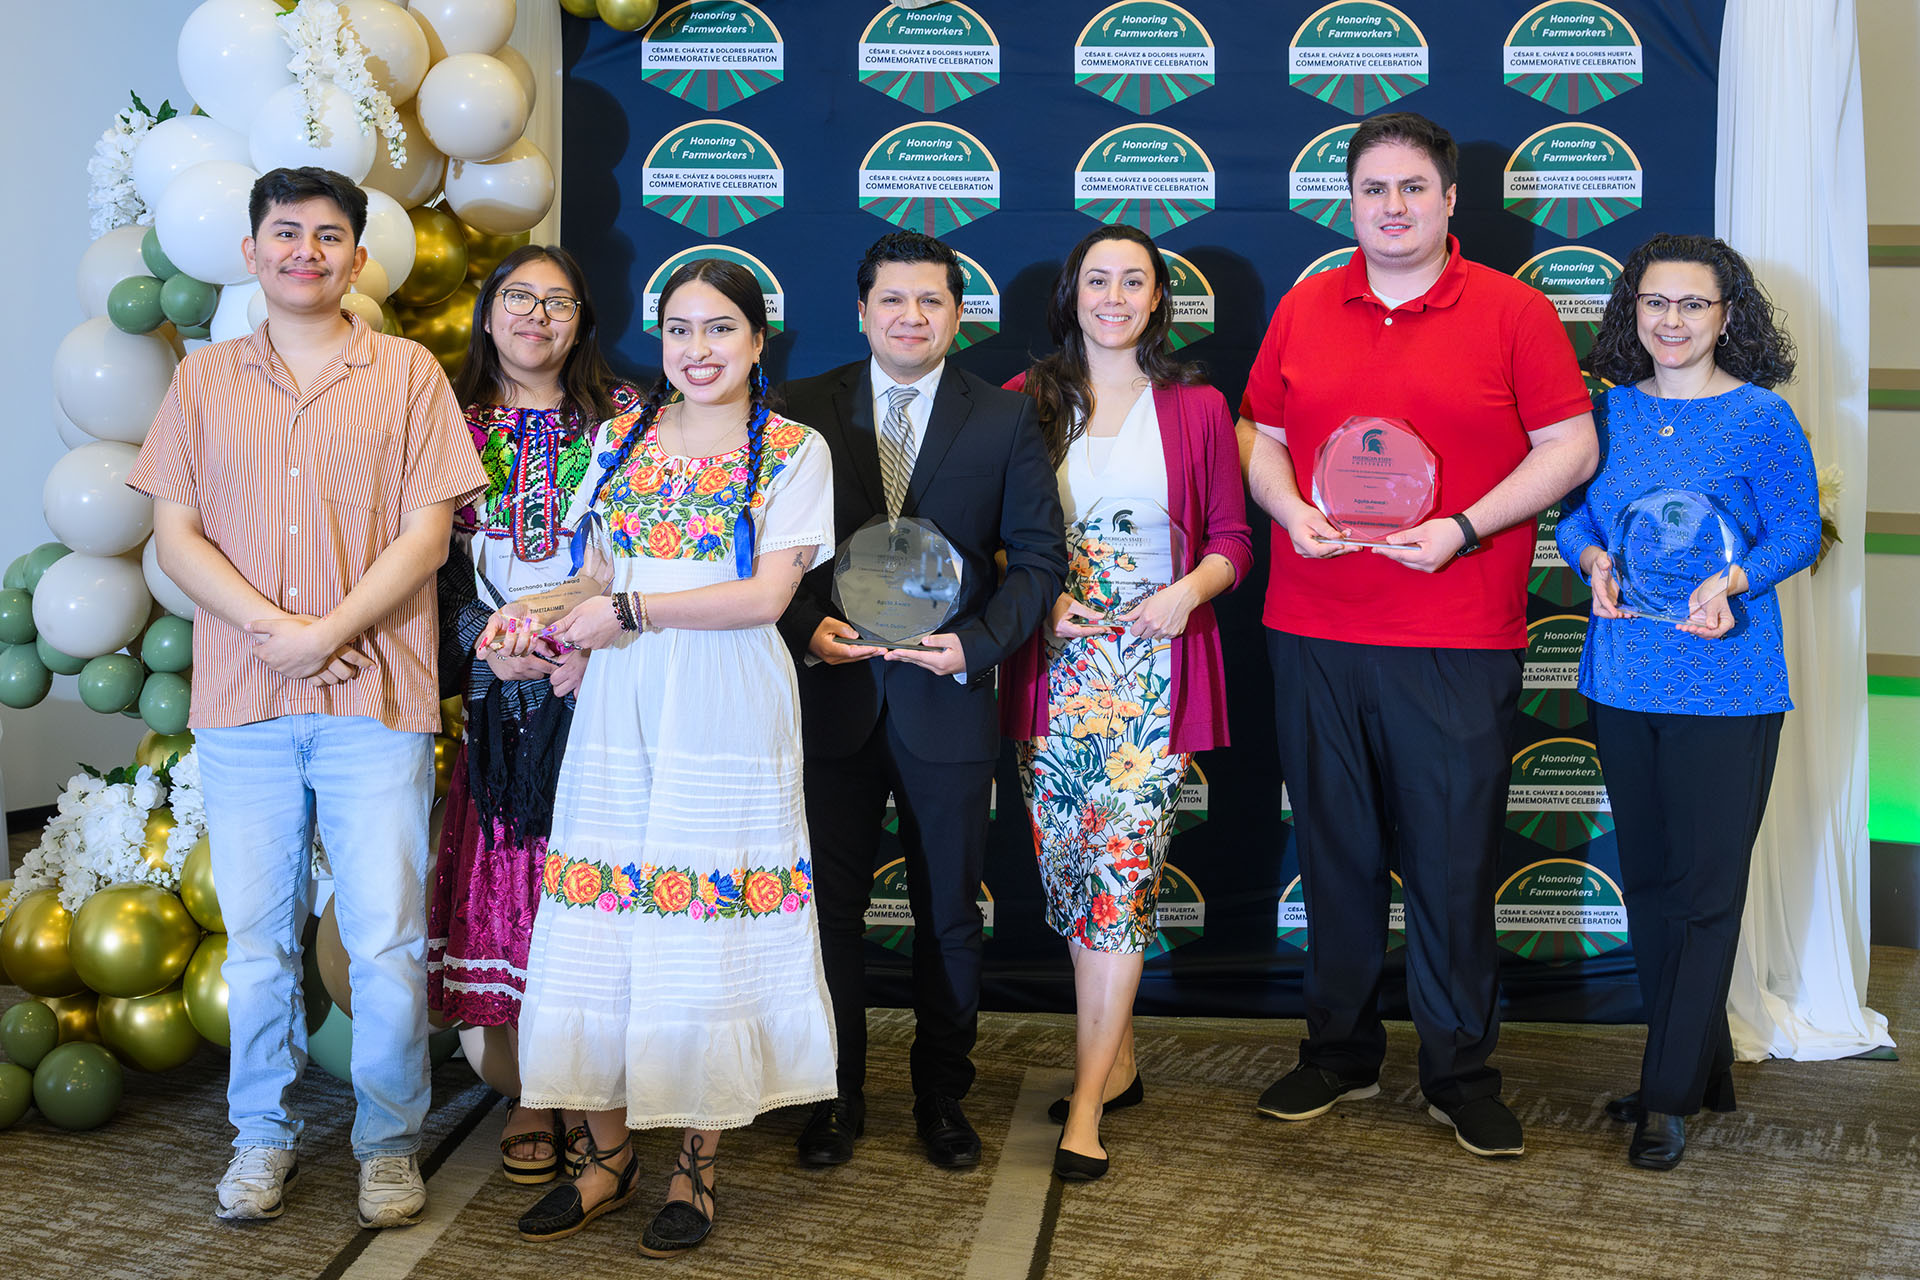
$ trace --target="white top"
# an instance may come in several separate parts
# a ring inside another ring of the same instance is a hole
[[[905,406],[915,457],[923,443],[933,404],[944,369],[944,360],[922,378],[911,384],[898,384],[882,369],[877,360],[870,358],[870,380],[873,391],[873,421],[877,435],[890,410],[889,390],[898,385],[912,386],[920,392]]]
[[[1141,391],[1115,437],[1097,439],[1083,434],[1073,441],[1056,473],[1066,520],[1069,525],[1083,518],[1089,509],[1102,498],[1125,497],[1150,499],[1163,508],[1169,491],[1164,448],[1151,388]]]

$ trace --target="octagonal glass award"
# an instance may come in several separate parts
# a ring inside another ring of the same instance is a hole
[[[946,538],[928,521],[907,516],[892,520],[882,516],[869,521],[840,544],[836,555],[832,595],[844,618],[861,633],[858,643],[875,647],[927,650],[918,640],[939,630],[955,613],[964,576],[964,563]]]
[[[1312,501],[1345,536],[1321,541],[1368,547],[1384,543],[1389,535],[1417,526],[1431,514],[1436,503],[1438,462],[1431,450],[1407,421],[1382,417],[1350,416],[1318,447],[1312,474]]]
[[[1100,499],[1078,517],[1068,528],[1069,567],[1065,590],[1100,615],[1101,621],[1111,623],[1191,570],[1185,536],[1161,502],[1152,498],[1110,497]]]
[[[1625,505],[1614,520],[1608,547],[1619,589],[1621,607],[1640,619],[1670,623],[1688,622],[1695,591],[1715,578],[1723,590],[1729,571],[1749,552],[1748,540],[1738,524],[1710,495],[1681,488],[1654,488]]]

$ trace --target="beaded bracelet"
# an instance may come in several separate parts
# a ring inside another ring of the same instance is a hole
[[[631,602],[627,593],[615,592],[610,596],[616,620],[621,630],[629,632],[637,631],[639,627],[632,612]]]
[[[637,603],[639,629],[644,632],[651,631],[655,629],[650,619],[647,608],[645,593],[636,591],[633,595]]]

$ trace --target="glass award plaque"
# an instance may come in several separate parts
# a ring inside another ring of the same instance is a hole
[[[1389,535],[1418,525],[1430,515],[1436,503],[1438,460],[1420,436],[1404,420],[1354,415],[1341,424],[1318,446],[1312,476],[1312,502],[1346,536],[1322,541],[1358,546],[1382,545]]]
[[[1161,502],[1153,498],[1109,497],[1097,501],[1068,527],[1069,566],[1066,591],[1110,624],[1191,570],[1186,539]]]
[[[964,563],[948,541],[931,522],[906,516],[891,521],[883,516],[871,520],[841,543],[836,553],[832,597],[846,620],[860,632],[859,644],[888,648],[928,650],[918,640],[939,630],[955,612],[964,575]]]
[[[1679,488],[1655,488],[1626,504],[1614,521],[1608,546],[1623,608],[1637,618],[1668,623],[1688,622],[1692,597],[1702,584],[1718,576],[1723,587],[1729,570],[1747,554],[1750,545],[1739,526],[1710,495]]]

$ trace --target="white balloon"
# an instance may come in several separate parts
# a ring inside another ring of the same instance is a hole
[[[354,100],[331,82],[323,82],[319,91],[317,143],[309,141],[305,97],[299,85],[291,85],[277,91],[263,103],[256,114],[248,135],[249,153],[254,168],[262,173],[278,168],[320,167],[340,173],[356,184],[366,177],[372,166],[378,135],[372,132],[363,133]]]
[[[555,178],[546,156],[524,137],[492,161],[450,161],[446,185],[447,202],[459,220],[489,235],[517,234],[529,230],[545,217],[555,195]]]
[[[278,20],[281,10],[272,0],[207,0],[189,15],[178,37],[178,61],[183,85],[202,110],[220,123],[246,134],[260,105],[277,90],[295,82],[288,65],[292,57]]]
[[[61,342],[53,358],[52,373],[57,401],[74,425],[100,439],[136,444],[143,441],[170,383],[178,360],[171,343],[157,334],[128,334],[118,329],[106,317],[95,317],[74,328]]]
[[[136,146],[130,168],[136,191],[149,209],[154,208],[173,179],[186,170],[206,161],[219,160],[245,165],[250,160],[246,136],[206,116],[177,115],[153,127]]]
[[[369,295],[361,292],[350,292],[342,298],[342,308],[358,317],[375,332],[384,332],[385,317],[378,301]]]
[[[257,282],[250,280],[244,284],[228,286],[222,289],[215,313],[209,322],[209,339],[218,342],[244,337],[259,326],[250,314],[250,306],[257,298],[264,309],[264,296]]]
[[[505,1090],[508,1097],[520,1093],[518,1063],[507,1039],[507,1029],[503,1026],[465,1026],[458,1029],[458,1035],[462,1051],[469,1065],[482,1081],[497,1090]]]
[[[130,276],[151,274],[141,255],[141,247],[148,229],[144,226],[128,225],[111,230],[92,242],[82,256],[77,270],[76,283],[81,304],[88,318],[106,315],[108,296],[113,286]]]
[[[139,460],[138,447],[115,441],[98,441],[73,449],[54,464],[43,485],[43,511],[48,527],[57,539],[76,552],[102,556],[118,556],[137,548],[153,533],[153,499],[126,486],[125,481]]]
[[[446,156],[432,145],[422,128],[413,102],[396,107],[396,113],[405,131],[406,164],[401,170],[392,168],[385,145],[377,147],[373,167],[361,185],[369,191],[381,191],[391,196],[406,210],[426,202],[441,190],[446,164]]]
[[[147,623],[153,601],[139,563],[126,557],[75,553],[63,557],[47,569],[33,594],[33,618],[40,635],[56,649],[75,658],[89,659],[122,649],[138,635]]]
[[[510,44],[504,44],[491,54],[511,70],[520,84],[527,101],[530,113],[537,102],[537,86],[534,71],[524,56]]]
[[[247,203],[258,172],[246,165],[229,161],[206,161],[185,171],[171,181],[155,209],[155,224],[161,247],[174,265],[194,279],[221,285],[240,284],[251,278],[240,245],[252,233]]]
[[[427,74],[416,97],[416,107],[422,127],[433,145],[452,159],[484,159],[500,154],[523,134],[528,118],[527,99],[512,71],[502,61],[482,53],[458,53],[435,64]]]
[[[383,300],[391,294],[393,287],[389,272],[375,259],[369,256],[352,285],[352,292],[372,299],[376,302]]]
[[[154,601],[171,614],[192,621],[195,614],[195,604],[162,570],[158,561],[157,539],[150,538],[142,552],[141,567],[144,581]]]
[[[70,450],[92,442],[96,439],[76,426],[60,406],[56,398],[53,408],[53,413],[56,432],[64,445]]]
[[[490,54],[505,44],[512,32],[516,17],[516,0],[413,0],[410,11],[424,33],[432,59],[437,62],[449,56],[465,53]]]
[[[256,290],[247,296],[246,319],[249,332],[259,328],[268,318],[267,304],[264,291],[256,286]]]
[[[340,12],[367,51],[367,70],[396,106],[412,97],[431,62],[428,40],[418,23],[403,5],[383,0],[352,0],[339,5]]]
[[[412,271],[416,254],[416,239],[412,224],[400,202],[384,191],[368,189],[367,222],[359,243],[367,249],[369,258],[377,260],[386,271],[388,278],[396,285]]]

